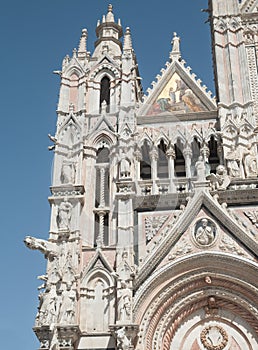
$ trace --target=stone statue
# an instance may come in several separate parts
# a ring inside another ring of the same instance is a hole
[[[125,327],[119,328],[116,332],[118,344],[117,345],[119,350],[129,350],[131,345],[131,343],[130,339],[126,336]]]
[[[76,296],[76,291],[71,289],[71,285],[67,285],[67,290],[63,291],[62,295],[62,299],[60,313],[60,323],[64,324],[68,324],[70,325],[75,323],[75,316]]]
[[[129,161],[126,156],[125,152],[123,151],[121,155],[119,166],[120,172],[120,177],[122,178],[126,178],[130,177],[130,168],[131,166]]]
[[[40,300],[39,310],[38,314],[36,318],[36,326],[47,325],[49,325],[56,322],[59,309],[60,303],[59,297],[57,296],[55,286],[51,286],[50,290],[44,293],[40,294],[39,298]]]
[[[63,202],[59,205],[57,219],[57,224],[59,229],[62,230],[70,230],[70,225],[72,208],[72,204],[69,202],[68,201],[66,197]]]
[[[195,166],[197,174],[197,181],[200,182],[205,182],[206,180],[206,168],[205,163],[202,156],[201,155],[198,159],[198,160],[195,164]]]
[[[38,250],[44,254],[45,254],[46,257],[52,258],[56,256],[57,256],[56,248],[54,244],[45,240],[41,239],[38,239],[31,236],[26,236],[24,240],[25,245],[30,249],[34,250]]]
[[[75,176],[76,170],[74,162],[70,161],[64,161],[62,165],[61,174],[61,183],[64,184],[73,184],[75,181]]]
[[[180,37],[178,37],[176,32],[174,32],[174,36],[172,40],[172,46],[173,44],[172,53],[176,52],[175,53],[181,52],[180,51]]]
[[[240,177],[240,168],[239,163],[241,160],[241,158],[238,151],[235,146],[231,146],[231,151],[227,153],[226,159],[227,161],[227,166],[230,177],[234,178],[239,177]]]
[[[204,219],[201,220],[201,225],[197,224],[195,230],[195,238],[198,244],[199,243],[201,245],[209,245],[214,241],[215,237],[215,235],[214,228],[210,225],[208,220],[204,218]]]
[[[257,177],[257,160],[254,153],[251,148],[250,145],[243,153],[243,162],[245,174],[246,178],[253,177]]]
[[[211,174],[207,176],[207,179],[210,180],[212,190],[226,190],[230,183],[230,178],[227,174],[225,167],[223,165],[219,165],[216,169],[216,174]]]
[[[127,287],[127,285],[123,280],[121,283],[122,288],[120,290],[118,301],[118,317],[120,321],[130,321],[131,319],[131,310],[132,298],[132,294],[131,290]]]

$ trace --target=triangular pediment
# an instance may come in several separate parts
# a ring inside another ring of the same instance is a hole
[[[206,92],[206,86],[201,85],[201,81],[196,79],[196,75],[192,73],[190,68],[185,66],[185,62],[181,60],[175,60],[167,64],[167,69],[162,70],[162,75],[157,75],[157,82],[153,82],[153,90],[148,89],[149,95],[145,97],[143,105],[139,108],[139,115],[154,116],[170,114],[183,114],[188,113],[209,111],[217,109],[214,99],[211,98],[211,92]]]
[[[95,269],[100,269],[108,271],[110,273],[114,272],[108,261],[103,254],[101,250],[97,250],[96,254],[93,257],[86,268],[83,273],[84,277],[88,275],[87,274]]]
[[[211,196],[208,190],[197,190],[186,207],[182,212],[175,216],[172,213],[165,222],[155,234],[154,240],[148,244],[147,251],[148,253],[144,259],[138,274],[136,284],[139,285],[154,271],[160,266],[163,265],[188,254],[215,252],[232,254],[251,259],[257,258],[258,249],[258,245],[251,233],[239,222],[232,216],[225,206],[219,204],[218,201]],[[207,231],[204,226],[203,219],[206,219]]]

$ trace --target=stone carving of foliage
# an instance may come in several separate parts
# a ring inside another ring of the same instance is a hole
[[[224,251],[228,251],[234,254],[236,254],[242,256],[246,256],[246,253],[237,245],[233,239],[227,236],[226,236],[222,238],[221,243],[219,247],[220,249]]]
[[[168,215],[162,215],[153,217],[150,216],[145,218],[145,224],[146,240],[149,241],[155,236],[168,217]]]
[[[226,331],[220,326],[206,326],[202,331],[200,337],[202,343],[207,350],[221,350],[225,348],[228,342],[228,336]]]
[[[192,251],[192,247],[190,243],[184,238],[176,244],[175,248],[175,252],[174,252],[168,256],[169,261],[170,260],[174,260],[176,257],[181,256],[185,254],[193,252]]]

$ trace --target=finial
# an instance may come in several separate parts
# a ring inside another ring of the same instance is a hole
[[[77,56],[77,51],[75,47],[73,50],[73,58],[76,58]]]
[[[106,16],[106,22],[114,22],[113,7],[110,3],[108,6],[108,12]]]
[[[82,32],[79,45],[78,52],[79,53],[81,54],[84,53],[86,54],[87,52],[86,45],[88,33],[87,34],[87,29],[83,28],[85,29],[82,29]]]
[[[174,32],[173,35],[174,35],[172,40],[171,42],[172,46],[172,50],[170,56],[170,57],[172,60],[175,59],[179,59],[181,55],[180,48],[180,37],[178,37],[176,32]]]
[[[130,29],[131,28],[127,27],[124,35],[124,42],[123,49],[126,50],[131,50],[132,48],[132,42]]]

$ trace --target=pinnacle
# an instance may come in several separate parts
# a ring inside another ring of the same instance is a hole
[[[110,3],[108,6],[108,12],[106,16],[106,22],[114,22],[113,7]]]

